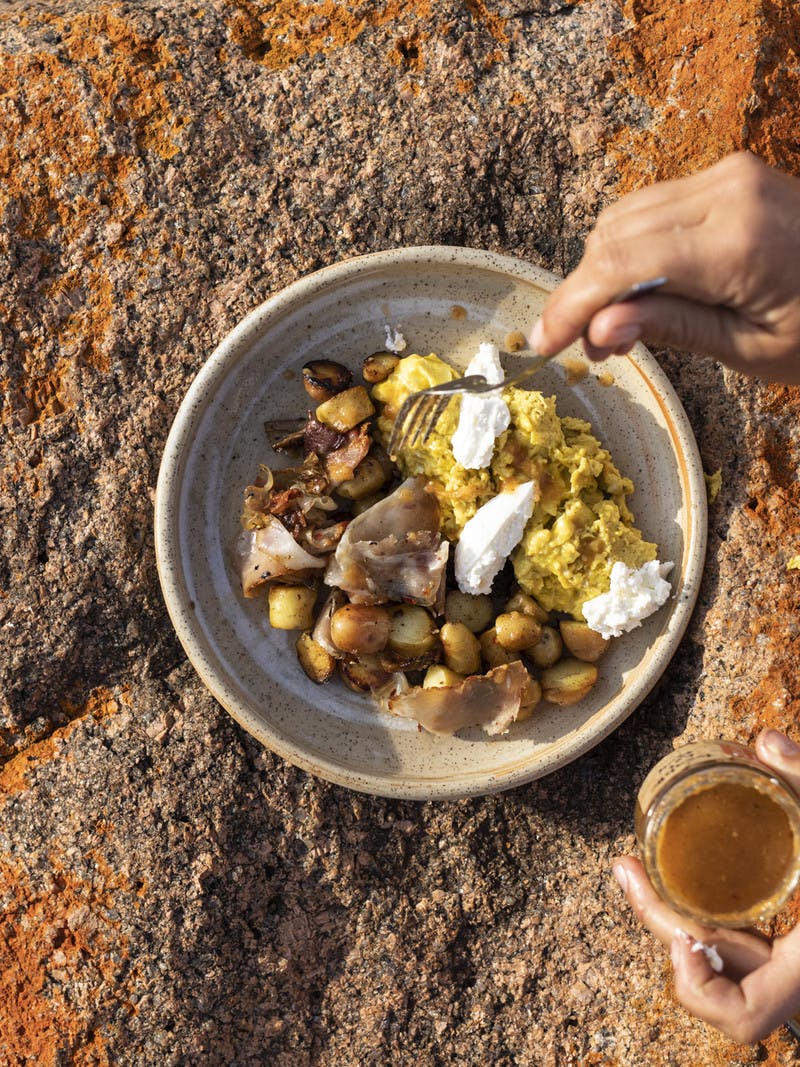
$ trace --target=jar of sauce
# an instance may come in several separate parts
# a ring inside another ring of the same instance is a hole
[[[675,750],[654,766],[641,785],[636,804],[636,834],[644,865],[654,889],[675,910],[706,924],[737,928],[770,918],[785,904],[800,882],[800,799],[786,782],[758,760],[754,752],[736,742],[706,741],[688,744]]]

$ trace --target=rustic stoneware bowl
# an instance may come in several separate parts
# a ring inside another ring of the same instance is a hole
[[[267,747],[298,766],[331,781],[369,793],[419,799],[463,797],[511,788],[556,770],[590,750],[634,711],[664,671],[684,632],[697,595],[706,549],[706,490],[698,452],[686,414],[656,360],[642,347],[597,367],[584,364],[578,346],[538,372],[534,387],[557,397],[559,413],[585,417],[637,488],[630,502],[643,535],[659,545],[659,559],[674,561],[672,599],[633,633],[614,641],[602,663],[600,682],[585,700],[569,709],[542,704],[531,719],[495,740],[474,729],[446,739],[419,731],[415,724],[377,711],[368,697],[355,694],[336,682],[319,687],[306,678],[294,657],[295,634],[270,629],[263,600],[243,599],[229,551],[238,531],[243,490],[263,463],[275,465],[279,459],[266,442],[264,420],[303,415],[309,406],[299,371],[308,360],[327,356],[358,370],[363,357],[385,346],[385,324],[400,329],[409,344],[406,353],[433,351],[463,368],[481,341],[494,341],[502,349],[509,333],[529,330],[558,278],[525,262],[488,252],[452,247],[419,247],[383,252],[342,262],[301,279],[254,310],[222,342],[198,374],[178,412],[165,449],[158,482],[155,521],[158,569],[166,603],[180,640],[204,683],[236,720]],[[576,358],[589,373],[575,375]],[[508,359],[524,360],[525,350]]]

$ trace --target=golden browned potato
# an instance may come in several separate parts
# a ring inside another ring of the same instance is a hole
[[[521,659],[519,653],[513,652],[504,648],[498,643],[494,626],[480,635],[479,640],[482,658],[485,665],[489,669]]]
[[[389,611],[382,606],[374,605],[345,604],[332,615],[330,626],[331,640],[335,646],[343,651],[354,654],[375,654],[386,647],[390,632],[391,622]]]
[[[385,380],[393,372],[399,361],[399,356],[388,352],[377,352],[365,358],[362,367],[362,375],[367,382],[374,384]]]
[[[353,478],[338,485],[336,491],[340,497],[350,500],[357,501],[375,494],[381,489],[387,480],[387,472],[379,457],[369,453],[358,465],[355,469]]]
[[[299,662],[306,675],[313,681],[320,684],[329,681],[335,672],[336,666],[336,659],[308,633],[302,633],[298,638],[295,646]]]
[[[571,658],[567,658],[542,671],[541,682],[544,699],[552,703],[564,706],[575,704],[586,696],[595,684],[598,677],[598,670],[595,665]]]
[[[391,678],[391,674],[385,670],[377,656],[363,655],[356,660],[348,661],[339,661],[338,665],[342,679],[349,689],[359,692],[367,692],[374,689],[378,689],[387,684]]]
[[[444,664],[452,671],[465,675],[477,673],[481,670],[481,647],[479,641],[469,628],[464,623],[456,622],[445,622],[442,626],[440,632]]]
[[[590,663],[595,662],[602,656],[609,644],[609,640],[590,628],[585,622],[574,620],[562,620],[559,624],[559,630],[565,646],[576,658]]]
[[[530,674],[522,695],[520,709],[515,721],[520,722],[525,721],[530,718],[533,712],[542,699],[542,689],[538,680],[532,676]]]
[[[373,415],[375,410],[366,388],[362,386],[356,386],[341,392],[320,404],[315,411],[317,420],[341,433],[346,432]]]
[[[310,630],[314,624],[314,607],[317,596],[316,589],[303,586],[274,583],[268,587],[269,622],[273,628],[285,630]]]
[[[530,648],[537,643],[540,638],[542,628],[540,623],[533,617],[518,611],[510,611],[497,616],[495,623],[496,638],[499,644],[509,651],[519,651]]]
[[[422,606],[402,604],[390,609],[391,622],[387,645],[389,649],[410,660],[423,656],[434,648],[438,641],[438,632],[431,615]]]
[[[541,629],[541,634],[538,642],[532,647],[526,650],[526,657],[530,659],[537,668],[547,668],[556,663],[562,655],[563,647],[563,641],[558,631],[553,627],[544,625]]]
[[[302,370],[302,376],[304,387],[309,396],[318,403],[326,401],[335,395],[347,389],[352,383],[352,374],[346,367],[334,361],[326,360],[316,360],[308,363]]]
[[[448,622],[462,623],[474,634],[480,633],[490,626],[494,616],[491,597],[487,595],[475,595],[463,593],[458,590],[451,590],[446,594],[445,609],[445,617]]]
[[[538,603],[533,597],[521,591],[518,591],[510,597],[505,606],[505,612],[520,612],[535,619],[541,624],[545,624],[548,619],[548,614]]]
[[[464,679],[463,675],[450,669],[446,665],[437,664],[428,668],[422,683],[424,688],[432,688],[454,686],[459,684]]]

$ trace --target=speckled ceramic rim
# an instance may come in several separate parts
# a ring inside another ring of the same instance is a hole
[[[662,621],[655,630],[641,666],[608,705],[592,715],[584,728],[572,729],[527,757],[494,764],[490,772],[473,769],[457,775],[429,773],[417,779],[406,774],[364,774],[310,745],[299,749],[292,739],[256,713],[194,613],[178,544],[182,479],[199,424],[213,396],[237,360],[270,328],[270,323],[320,294],[373,272],[411,266],[430,271],[456,263],[461,269],[490,272],[552,292],[560,281],[557,276],[515,258],[479,250],[445,246],[422,246],[375,253],[341,262],[300,279],[256,308],[221,342],[195,378],[175,418],[165,448],[158,479],[155,513],[156,560],[164,597],[180,641],[203,682],[228,712],[263,744],[297,766],[333,782],[367,793],[413,799],[445,799],[485,794],[513,788],[563,767],[599,743],[633,712],[656,683],[680,643],[698,595],[706,548],[706,491],[701,462],[688,418],[673,388],[652,355],[640,344],[627,358],[647,383],[655,407],[661,409],[676,456],[686,521],[683,527],[683,557],[670,611],[662,610]]]

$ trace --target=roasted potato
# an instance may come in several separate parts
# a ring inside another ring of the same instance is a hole
[[[353,478],[338,485],[336,491],[338,495],[348,500],[357,501],[375,494],[383,487],[387,480],[388,474],[380,458],[369,453],[356,467]]]
[[[464,679],[463,675],[450,669],[444,665],[438,664],[430,666],[426,673],[422,684],[424,688],[430,688],[454,686],[459,684]]]
[[[481,647],[479,641],[468,627],[462,622],[445,622],[442,626],[440,632],[444,663],[449,670],[464,675],[474,674],[479,672],[481,668]]]
[[[595,684],[598,677],[598,670],[595,665],[572,658],[565,658],[543,671],[541,677],[542,690],[544,699],[552,703],[564,706],[575,704],[586,696]]]
[[[328,682],[335,672],[337,660],[307,632],[301,634],[298,638],[295,646],[299,662],[306,675],[313,681],[320,684]]]
[[[575,620],[562,620],[559,624],[559,630],[565,646],[577,659],[591,663],[595,662],[602,656],[609,644],[609,640],[583,622]]]
[[[309,396],[318,403],[326,401],[350,387],[352,380],[352,373],[344,366],[334,361],[326,360],[314,360],[302,368],[302,376],[304,387]]]
[[[357,692],[366,692],[380,688],[388,683],[391,679],[391,673],[385,670],[377,656],[362,655],[358,659],[339,661],[339,670],[344,683],[351,689]]]
[[[541,685],[537,679],[529,675],[522,697],[519,712],[515,721],[520,722],[524,721],[530,718],[535,708],[540,702],[542,698],[542,689]]]
[[[331,640],[335,646],[343,651],[354,654],[374,654],[383,650],[386,646],[389,637],[391,622],[390,614],[386,608],[376,605],[345,604],[333,613],[331,618],[330,629]]]
[[[316,589],[303,586],[280,584],[276,583],[269,586],[268,593],[269,621],[273,628],[287,630],[310,630],[314,624],[314,607],[317,596]]]
[[[563,649],[563,641],[558,631],[552,626],[542,626],[539,640],[536,644],[525,651],[526,658],[530,659],[535,666],[541,669],[549,667],[556,663],[562,655]]]
[[[390,608],[391,625],[387,645],[390,650],[409,659],[416,659],[431,651],[438,644],[438,631],[430,614],[422,606],[402,604]]]
[[[482,659],[488,669],[522,659],[519,653],[508,650],[498,643],[494,626],[479,636]]]
[[[491,597],[487,595],[475,595],[463,593],[458,590],[451,590],[446,594],[445,609],[445,617],[448,622],[462,623],[474,634],[480,633],[490,626],[494,616]]]
[[[548,614],[538,603],[533,597],[521,591],[517,591],[507,600],[504,611],[508,613],[519,612],[535,619],[541,624],[545,624],[548,619]]]
[[[365,386],[355,386],[337,394],[320,404],[316,410],[316,418],[323,424],[332,428],[340,433],[345,433],[374,414],[375,409]]]
[[[495,620],[495,630],[497,642],[508,651],[520,651],[530,648],[537,643],[540,638],[542,629],[541,624],[532,616],[516,610],[499,614]]]
[[[399,361],[399,356],[392,353],[381,351],[366,357],[362,366],[362,375],[366,382],[374,384],[385,380],[393,372]]]

